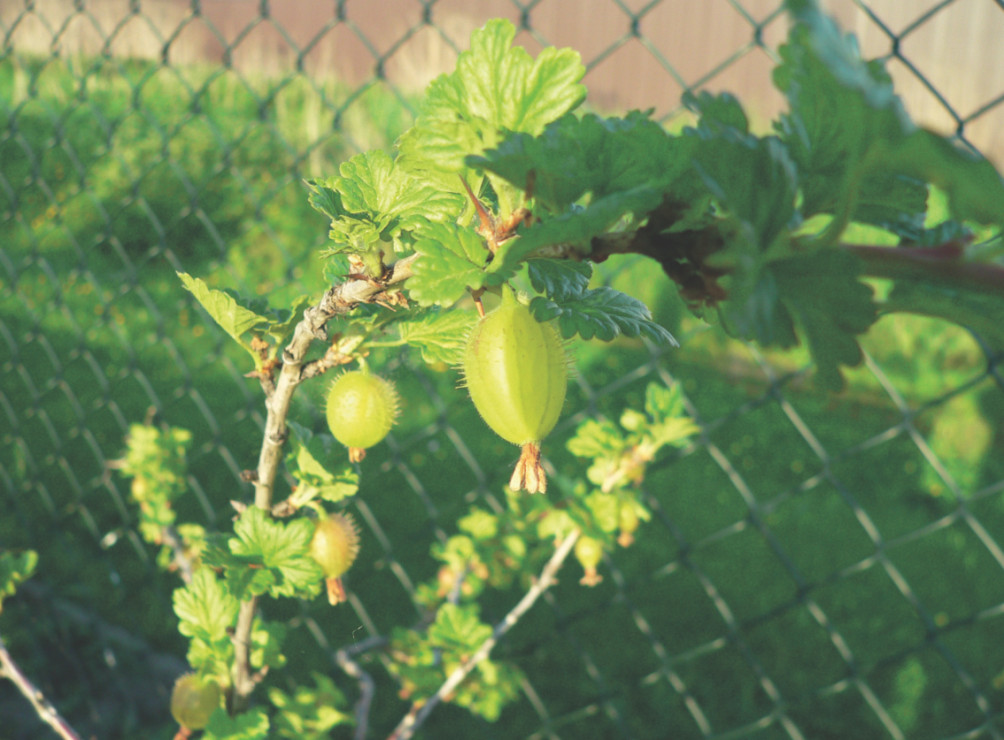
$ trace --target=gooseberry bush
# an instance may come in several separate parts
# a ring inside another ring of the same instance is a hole
[[[601,581],[604,555],[641,537],[650,514],[638,492],[649,464],[698,433],[678,388],[650,384],[640,408],[625,409],[618,420],[590,419],[579,424],[567,447],[582,463],[578,480],[547,479],[547,435],[560,417],[576,342],[624,337],[675,346],[675,340],[640,300],[594,281],[594,264],[640,254],[671,278],[689,310],[733,337],[779,348],[808,345],[820,387],[840,389],[842,368],[862,362],[858,339],[884,312],[907,311],[948,319],[977,331],[987,342],[1004,348],[1004,252],[998,232],[1004,221],[1004,184],[993,166],[946,138],[911,123],[881,62],[862,60],[854,43],[813,2],[789,0],[790,31],[772,80],[789,105],[767,134],[754,133],[741,103],[730,94],[686,94],[692,124],[673,134],[644,111],[614,117],[582,112],[584,66],[574,50],[546,48],[535,58],[514,44],[515,26],[499,19],[474,32],[454,71],[431,82],[416,120],[392,151],[363,152],[342,164],[337,174],[308,182],[310,203],[330,220],[330,242],[317,262],[331,288],[280,307],[212,288],[200,278],[180,273],[182,283],[222,329],[246,350],[267,411],[259,461],[245,475],[254,488],[253,503],[237,501],[232,533],[176,523],[171,502],[183,493],[186,431],[135,425],[121,471],[130,476],[143,536],[161,548],[160,563],[182,575],[173,602],[193,673],[183,677],[180,738],[200,730],[204,738],[327,737],[336,726],[354,724],[355,737],[365,737],[372,688],[352,656],[366,649],[381,649],[402,696],[414,703],[392,737],[409,738],[438,703],[446,699],[492,721],[518,692],[520,668],[489,656],[492,648],[551,584],[569,554],[580,561],[584,586]],[[255,692],[270,671],[283,670],[286,623],[266,619],[265,599],[315,599],[325,588],[334,609],[351,594],[352,564],[360,545],[357,525],[344,509],[352,497],[385,494],[365,489],[365,449],[380,443],[409,404],[371,365],[385,346],[407,347],[429,365],[458,367],[486,428],[522,449],[500,511],[472,505],[451,537],[430,545],[438,576],[415,590],[428,617],[381,640],[338,651],[339,664],[361,687],[355,705],[323,674],[289,694],[272,685]],[[323,432],[291,417],[292,399],[302,383],[329,383]],[[479,596],[516,584],[526,593],[494,627],[480,615]],[[891,281],[880,300],[868,277]]]

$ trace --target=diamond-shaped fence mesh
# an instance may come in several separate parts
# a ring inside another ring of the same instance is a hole
[[[210,276],[245,293],[291,296],[324,288],[317,257],[327,226],[307,205],[302,179],[331,173],[355,151],[390,145],[412,119],[423,84],[450,67],[471,30],[496,15],[512,19],[531,53],[547,44],[576,47],[584,56],[591,106],[608,111],[651,106],[667,121],[677,114],[680,93],[701,87],[738,92],[756,120],[768,121],[781,102],[768,83],[786,23],[777,0],[530,2],[279,2],[240,0],[25,0],[0,6],[0,546],[39,550],[40,571],[6,607],[0,628],[22,666],[85,737],[167,737],[166,695],[184,660],[169,597],[178,578],[160,571],[139,533],[127,482],[108,465],[122,454],[128,424],[148,418],[194,432],[188,495],[179,518],[219,527],[230,514],[228,500],[249,496],[240,471],[254,465],[263,423],[262,398],[243,361],[179,286],[174,270]],[[649,472],[643,488],[654,515],[634,545],[606,558],[602,585],[583,589],[567,564],[562,580],[495,651],[526,672],[520,697],[493,725],[446,705],[421,730],[429,738],[1004,738],[1004,368],[975,335],[930,320],[884,318],[866,338],[867,360],[839,399],[813,392],[804,355],[762,353],[681,320],[667,287],[636,261],[608,271],[609,280],[639,293],[686,338],[680,351],[624,343],[613,352],[583,348],[564,418],[548,449],[557,470],[580,470],[562,444],[580,421],[639,405],[647,383],[681,383],[702,434]],[[333,676],[351,697],[357,687],[334,663],[333,652],[350,645],[378,683],[370,735],[385,737],[408,708],[367,643],[419,618],[414,586],[436,573],[428,543],[447,537],[470,502],[496,505],[513,452],[485,433],[450,371],[434,373],[402,354],[389,370],[412,405],[389,441],[365,460],[363,489],[352,506],[364,527],[361,562],[352,570],[349,606],[279,606],[268,616],[289,621],[289,655]],[[827,4],[870,56],[884,56],[913,117],[1004,163],[1004,7],[999,0],[846,1]],[[21,696],[5,681],[0,684],[0,738],[42,737],[44,731]],[[319,421],[319,392],[305,389],[295,414],[305,423]],[[509,592],[487,596],[484,614],[497,621],[517,598]]]

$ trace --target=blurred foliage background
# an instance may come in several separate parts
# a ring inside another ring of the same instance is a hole
[[[261,395],[242,351],[209,323],[173,274],[182,269],[220,286],[282,299],[325,288],[319,258],[328,225],[308,206],[303,178],[332,174],[340,161],[363,149],[390,146],[412,119],[422,85],[452,63],[469,30],[496,14],[513,18],[531,52],[550,42],[583,52],[593,107],[610,112],[631,106],[654,107],[668,125],[679,125],[678,93],[701,87],[735,90],[762,121],[774,113],[768,73],[785,26],[777,1],[597,3],[594,15],[569,2],[519,3],[311,3],[309,13],[280,2],[4,2],[0,22],[0,547],[37,549],[39,571],[3,609],[0,631],[22,666],[83,735],[107,738],[172,737],[166,697],[185,655],[169,600],[179,578],[156,568],[156,552],[141,540],[127,480],[114,471],[130,423],[146,420],[191,430],[189,491],[179,503],[179,520],[227,528],[231,501],[252,495],[239,473],[256,461],[263,419]],[[1004,732],[1004,464],[1004,369],[976,335],[932,320],[899,316],[882,318],[864,341],[869,356],[839,397],[814,390],[805,352],[762,353],[685,317],[669,281],[639,257],[604,266],[600,278],[645,300],[683,342],[680,350],[661,350],[637,341],[580,345],[565,415],[546,450],[557,473],[574,479],[585,471],[563,446],[579,422],[639,407],[648,382],[680,383],[702,432],[698,440],[654,465],[643,486],[654,515],[633,545],[606,558],[603,584],[587,590],[568,565],[561,581],[496,650],[526,672],[521,698],[492,725],[448,705],[436,710],[422,737],[468,738],[999,738]],[[348,578],[350,604],[268,605],[291,626],[288,653],[296,669],[269,678],[285,690],[317,669],[353,698],[358,689],[333,663],[333,651],[416,621],[415,584],[436,574],[429,543],[445,540],[472,502],[490,507],[501,494],[515,450],[486,431],[450,368],[431,369],[397,349],[376,360],[397,383],[407,406],[391,438],[363,461],[363,488],[351,508],[363,525],[362,555]],[[1004,37],[1004,6],[993,0],[908,3],[829,3],[872,56],[885,56],[913,114],[996,158],[1004,125],[1004,70],[994,38]],[[370,722],[374,738],[386,735],[407,709],[375,652],[359,657],[379,684]],[[0,739],[37,738],[46,732],[10,684],[0,683]],[[321,430],[321,382],[303,388],[293,415],[300,423]],[[498,620],[518,597],[517,591],[487,594],[483,614]]]

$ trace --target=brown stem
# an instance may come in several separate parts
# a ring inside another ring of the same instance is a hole
[[[281,370],[273,388],[266,388],[266,418],[262,445],[256,472],[254,505],[268,511],[272,510],[275,482],[288,433],[287,418],[296,387],[310,374],[305,374],[305,358],[312,342],[316,339],[327,340],[326,323],[334,316],[348,312],[381,293],[390,285],[402,282],[412,275],[414,262],[419,258],[416,254],[400,260],[388,267],[380,281],[365,278],[349,280],[327,290],[318,304],[307,309],[294,331],[293,337],[283,352]],[[241,603],[233,638],[235,656],[232,674],[233,684],[229,707],[234,715],[246,709],[249,698],[260,678],[253,674],[250,663],[251,631],[257,604],[257,596]]]
[[[910,279],[997,295],[1004,295],[1004,267],[996,264],[963,261],[963,245],[957,242],[948,243],[929,248],[911,247],[882,247],[867,245],[845,244],[840,246],[862,260],[865,274],[874,277],[893,279]]]

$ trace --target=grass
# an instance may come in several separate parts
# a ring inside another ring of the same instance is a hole
[[[581,345],[565,417],[545,449],[560,474],[578,479],[583,466],[563,449],[579,420],[639,406],[647,382],[680,381],[706,433],[701,441],[654,466],[644,485],[654,516],[633,547],[611,553],[600,587],[581,588],[573,564],[566,567],[553,598],[534,609],[496,653],[523,667],[557,734],[582,738],[698,738],[717,731],[764,739],[787,736],[776,724],[755,725],[776,709],[774,694],[807,738],[888,737],[861,686],[867,686],[906,735],[923,739],[963,733],[984,721],[975,693],[997,714],[1003,709],[1001,659],[986,648],[1002,638],[1000,567],[978,535],[1004,541],[1002,394],[985,372],[984,352],[965,331],[927,319],[886,316],[864,340],[877,369],[851,370],[845,395],[832,397],[814,391],[805,352],[758,353],[685,316],[667,281],[642,261],[627,259],[605,270],[604,278],[647,301],[684,346],[655,356],[639,342]],[[406,102],[378,86],[361,93],[299,79],[250,79],[220,70],[164,68],[155,63],[7,59],[0,62],[0,208],[4,249],[0,257],[0,401],[1,543],[40,550],[40,584],[88,615],[83,626],[51,597],[13,600],[0,625],[14,652],[83,732],[106,737],[171,736],[162,695],[170,675],[145,670],[149,656],[184,655],[169,604],[175,577],[157,572],[150,549],[136,539],[127,483],[106,468],[122,451],[126,427],[156,408],[156,421],[192,429],[191,495],[180,503],[180,518],[226,528],[231,498],[247,497],[239,472],[253,464],[260,441],[261,401],[242,352],[206,323],[172,273],[181,268],[243,291],[287,297],[324,287],[315,253],[324,242],[326,224],[307,205],[301,178],[331,173],[355,148],[387,145],[411,118]],[[370,452],[358,507],[366,524],[362,552],[349,584],[380,634],[418,616],[400,572],[417,582],[436,574],[428,545],[474,502],[500,492],[515,450],[489,434],[458,388],[456,372],[429,370],[410,355],[388,352],[372,359],[397,382],[408,407],[390,442]],[[368,635],[359,612],[316,604],[275,605],[267,616],[292,623],[289,652],[299,671],[332,669],[310,623],[336,648]],[[546,724],[525,696],[493,726],[447,706],[432,716],[425,737],[525,737]],[[387,734],[407,707],[374,657],[366,657],[378,685],[372,733]],[[126,629],[143,643],[117,647],[115,666],[92,638],[94,623]],[[322,382],[305,387],[295,415],[310,426],[319,424]],[[519,595],[516,590],[486,596],[484,614],[499,619]],[[18,706],[6,684],[0,684],[0,706]],[[354,685],[334,673],[351,696]]]

